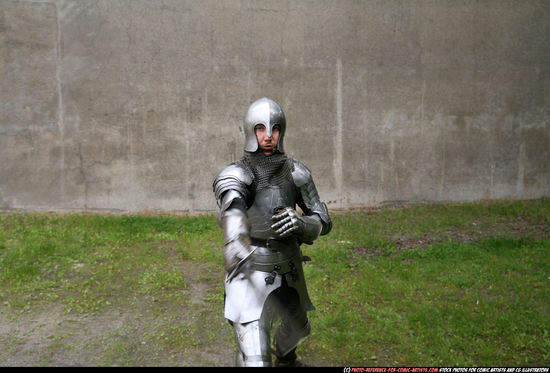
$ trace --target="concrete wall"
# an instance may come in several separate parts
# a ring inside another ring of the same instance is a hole
[[[461,201],[491,198],[533,198],[550,195],[550,3],[546,1],[487,0],[483,1],[221,0],[142,1],[136,0],[20,1],[0,0],[0,209],[75,209],[196,211],[217,209],[210,185],[220,168],[242,156],[242,120],[249,103],[265,95],[279,102],[287,116],[286,152],[309,165],[323,200],[328,201],[330,208],[382,204],[388,201]]]

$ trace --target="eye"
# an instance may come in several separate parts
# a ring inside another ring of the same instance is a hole
[[[262,124],[257,124],[254,128],[255,131],[263,131],[265,130],[265,126]]]

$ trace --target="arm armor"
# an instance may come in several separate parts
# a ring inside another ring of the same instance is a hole
[[[217,203],[220,208],[218,219],[219,224],[226,211],[235,203],[245,212],[251,195],[249,188],[254,180],[252,174],[242,167],[234,163],[233,163],[223,169],[216,177],[213,184],[213,189]],[[239,198],[241,202],[236,201]],[[244,208],[242,208],[243,203],[244,201]]]
[[[225,269],[229,274],[240,260],[247,256],[250,251],[250,225],[247,217],[245,200],[249,194],[248,187],[252,182],[252,179],[244,169],[234,164],[232,164],[221,171],[214,181],[213,188],[220,211],[218,218],[218,223],[222,229],[224,234],[224,263]]]
[[[229,273],[233,270],[238,263],[250,253],[250,225],[245,212],[243,212],[239,207],[235,207],[231,207],[225,211],[224,215],[219,219],[219,223],[223,230],[224,234],[224,250],[223,255],[225,270]]]
[[[297,203],[303,211],[305,216],[310,217],[308,225],[312,226],[317,225],[310,219],[315,219],[321,222],[321,226],[320,232],[316,235],[324,235],[329,233],[332,227],[332,222],[328,213],[328,209],[325,203],[320,201],[319,196],[309,169],[305,165],[298,161],[294,160],[294,167],[292,172],[292,176],[298,192],[298,196]]]

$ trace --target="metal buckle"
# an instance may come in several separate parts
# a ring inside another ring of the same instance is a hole
[[[298,270],[292,260],[288,264],[291,271],[290,273],[291,273],[292,280],[296,282],[299,278],[298,274]]]
[[[265,278],[266,285],[272,285],[274,282],[279,270],[281,269],[279,265],[275,265],[272,272],[267,276]]]

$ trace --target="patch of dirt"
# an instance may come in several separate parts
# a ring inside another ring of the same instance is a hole
[[[398,254],[401,250],[419,249],[423,249],[435,243],[449,240],[461,243],[468,243],[473,242],[490,237],[503,237],[522,238],[550,240],[550,226],[536,223],[532,223],[522,218],[518,218],[513,220],[496,223],[490,227],[476,228],[478,223],[472,222],[472,231],[446,231],[431,235],[425,234],[422,238],[412,237],[395,237],[394,239],[396,250],[392,254]],[[348,249],[358,255],[369,257],[385,255],[390,255],[380,248],[373,247],[355,246]]]
[[[530,223],[524,219],[519,218],[512,221],[508,224],[506,228],[510,230],[511,235],[515,237],[526,237],[538,239],[543,239],[550,240],[550,226],[543,224],[536,224]]]
[[[423,248],[433,243],[433,239],[431,237],[425,236],[421,238],[400,238],[396,240],[396,246],[399,250],[406,249]]]
[[[128,307],[111,306],[97,313],[66,312],[61,302],[17,312],[0,302],[0,366],[8,367],[43,366],[172,366],[176,367],[233,366],[235,348],[232,342],[233,330],[224,318],[222,308],[214,315],[213,311],[207,309],[204,297],[218,285],[213,280],[201,278],[206,267],[190,262],[183,262],[181,269],[188,285],[186,307],[179,309],[181,302],[159,301],[149,295],[142,295],[131,301]],[[159,332],[161,328],[181,337],[183,347],[167,346]]]

